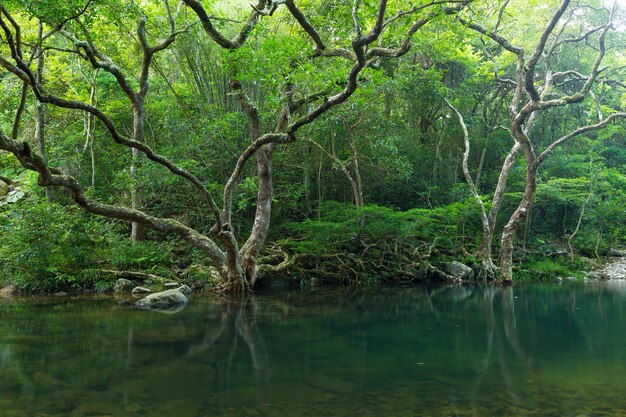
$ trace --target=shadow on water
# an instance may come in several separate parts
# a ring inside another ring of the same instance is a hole
[[[490,287],[380,288],[371,290],[337,289],[259,294],[242,298],[193,298],[188,308],[174,315],[165,315],[121,307],[108,298],[51,299],[47,298],[0,300],[0,416],[70,415],[157,416],[579,416],[626,415],[626,401],[621,397],[626,388],[626,325],[624,313],[626,286],[621,283],[587,285]]]

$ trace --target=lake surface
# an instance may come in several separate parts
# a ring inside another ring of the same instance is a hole
[[[445,287],[433,288],[325,289],[256,295],[248,298],[219,299],[196,295],[185,310],[170,315],[119,306],[112,297],[0,299],[0,417],[9,416],[275,416],[613,416],[626,416],[626,284],[517,285],[513,287]]]

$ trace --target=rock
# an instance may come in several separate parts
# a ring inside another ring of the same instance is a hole
[[[9,186],[4,181],[0,180],[0,197],[7,195],[9,191]]]
[[[12,189],[6,196],[6,202],[10,203],[14,203],[18,201],[24,197],[26,193],[18,189]]]
[[[561,277],[557,277],[556,280],[557,283],[561,283],[563,282],[563,278]]]
[[[129,292],[135,287],[135,283],[127,279],[121,278],[116,281],[116,282],[114,286],[114,290],[116,293],[120,293]]]
[[[200,288],[211,287],[222,281],[218,271],[215,267],[199,265],[195,264],[188,267],[182,274],[185,281],[195,288]]]
[[[160,415],[169,416],[195,416],[200,415],[201,402],[195,401],[191,401],[184,399],[186,400],[178,400],[171,402],[163,404],[159,409]]]
[[[456,279],[465,281],[468,280],[472,280],[474,277],[474,271],[468,266],[460,262],[456,261],[446,263],[442,264],[440,269],[447,274],[455,278]]]
[[[177,288],[177,289],[187,297],[191,295],[192,293],[192,291],[190,287],[186,285],[181,285],[181,286]]]
[[[139,308],[153,310],[166,310],[183,306],[188,302],[186,296],[178,289],[172,289],[148,295],[148,296],[138,301],[135,305]]]
[[[135,403],[128,405],[125,409],[125,411],[132,413],[138,413],[141,409],[140,405],[136,403]]]
[[[125,415],[124,410],[121,404],[112,403],[106,402],[88,402],[81,405],[69,414],[70,417],[104,416],[118,416]]]
[[[68,295],[69,294],[63,291],[61,291],[54,294],[54,295],[58,297],[63,297]]]
[[[615,280],[626,279],[626,258],[621,258],[606,265],[602,268],[594,271],[589,274],[588,277],[599,280]]]
[[[167,282],[169,283],[165,283],[164,286],[166,289],[170,289],[177,288],[181,285],[180,284],[176,282]]]
[[[626,257],[626,250],[622,249],[616,249],[612,248],[610,252],[612,256],[622,257]]]
[[[148,294],[152,293],[152,289],[151,291],[150,289],[145,287],[138,286],[132,289],[132,295],[137,297],[142,295],[144,294]]]
[[[570,277],[566,277],[565,280],[570,281],[576,281],[576,278],[572,276],[568,276]]]
[[[32,380],[40,387],[51,390],[52,389],[57,389],[65,387],[68,384],[50,375],[43,372],[35,372],[32,376]]]
[[[0,289],[0,297],[11,297],[17,294],[17,290],[14,286],[10,285]]]

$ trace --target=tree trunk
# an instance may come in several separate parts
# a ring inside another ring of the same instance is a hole
[[[140,152],[136,149],[132,149],[132,159],[130,171],[131,178],[134,180],[131,186],[131,208],[137,210],[141,210],[141,204],[137,189],[137,181],[138,161],[140,157]],[[145,240],[145,227],[141,224],[137,222],[132,222],[131,227],[131,240],[134,242],[142,241]]]
[[[492,205],[488,215],[489,230],[483,234],[477,256],[480,260],[488,260],[492,258],[492,251],[496,222],[497,218],[504,194],[508,177],[515,163],[520,151],[520,145],[516,142],[509,152],[503,164],[494,195],[492,199]],[[489,264],[493,265],[492,260]]]
[[[48,161],[45,137],[45,104],[37,100],[36,103],[36,113],[35,134],[37,145],[40,155],[46,164]],[[44,54],[40,47],[36,49],[38,54],[36,76],[39,83],[43,84]],[[45,187],[45,193],[48,200],[52,201],[53,197],[53,190],[49,187]],[[39,23],[40,37],[41,39],[41,20]]]
[[[141,156],[141,152],[134,147],[132,150],[132,159],[130,173],[133,182],[131,186],[131,209],[141,210],[141,201],[138,192],[138,167]],[[144,143],[144,109],[143,102],[139,102],[134,104],[133,137],[136,141]],[[136,242],[145,240],[146,229],[144,225],[134,221],[131,225],[131,241]]]
[[[257,277],[256,269],[257,265],[256,259],[267,238],[271,219],[272,199],[273,194],[272,173],[273,147],[268,146],[258,150],[256,154],[258,183],[257,202],[254,224],[250,236],[239,252],[240,261],[244,276],[245,284],[247,289],[251,289],[255,284]]]
[[[536,189],[537,173],[538,168],[535,163],[536,155],[526,137],[526,143],[523,147],[526,161],[526,179],[525,190],[521,201],[509,220],[503,231],[501,241],[500,266],[500,275],[499,280],[504,283],[508,283],[512,282],[513,278],[512,268],[513,264],[512,256],[513,252],[513,241],[518,226],[527,216],[531,207]]]
[[[480,191],[480,182],[483,170],[487,147],[485,146],[482,150],[478,168],[477,172],[476,177],[475,185],[477,190]]]
[[[471,194],[475,200],[479,209],[483,235],[482,242],[485,246],[481,245],[476,254],[481,263],[478,275],[478,280],[492,280],[496,274],[496,268],[492,260],[491,247],[491,243],[493,239],[493,230],[483,202],[479,194],[476,184],[473,180],[469,168],[470,144],[469,133],[462,114],[449,102],[445,100],[447,105],[456,115],[463,132],[464,148],[462,163],[462,168],[465,179]],[[481,170],[482,168],[482,157],[481,159]]]
[[[362,181],[360,171],[359,163],[355,145],[353,141],[351,141],[350,148],[351,159],[354,176],[354,186],[353,188],[355,205],[360,208],[364,207],[364,201]]]

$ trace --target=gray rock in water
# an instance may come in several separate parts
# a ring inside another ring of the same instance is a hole
[[[166,310],[179,307],[186,304],[188,301],[184,294],[178,289],[172,289],[152,294],[151,294],[140,300],[135,304],[138,308],[153,310]]]
[[[121,278],[116,281],[116,282],[114,286],[114,290],[116,293],[120,293],[129,292],[135,287],[135,283],[127,279]]]
[[[135,296],[140,296],[144,294],[148,294],[152,293],[152,289],[151,291],[150,289],[145,287],[138,286],[132,289],[132,295]]]
[[[457,279],[464,280],[472,280],[474,277],[474,271],[468,266],[460,262],[456,261],[451,261],[453,262],[444,263],[440,269],[447,274]]]

